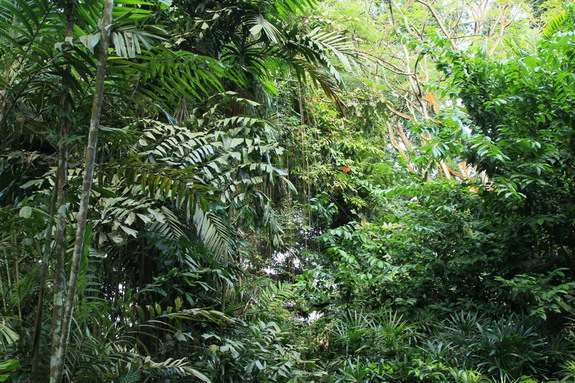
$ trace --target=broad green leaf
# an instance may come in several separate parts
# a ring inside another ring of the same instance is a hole
[[[32,214],[32,207],[28,206],[25,206],[21,208],[19,212],[19,216],[25,219],[30,218]]]

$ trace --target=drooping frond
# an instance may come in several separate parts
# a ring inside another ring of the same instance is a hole
[[[348,71],[352,66],[360,63],[360,58],[352,43],[345,37],[335,33],[324,32],[317,28],[304,35],[300,34],[297,30],[293,30],[288,33],[288,38],[285,44],[275,47],[275,54],[289,69],[293,70],[298,78],[303,81],[307,76],[323,90],[325,94],[335,102],[340,109],[345,107],[339,95],[341,86],[343,82],[340,72],[336,66],[338,62]]]
[[[337,107],[341,110],[347,107],[339,95],[342,91],[337,83],[332,77],[328,75],[320,68],[311,64],[307,61],[296,58],[289,58],[295,71],[295,74],[303,81],[308,75],[312,82],[319,86],[326,95],[327,96],[336,103]]]
[[[171,203],[184,214],[192,225],[197,235],[206,247],[220,257],[225,258],[229,256],[232,250],[231,245],[231,233],[220,217],[210,212],[207,191],[211,189],[197,180],[198,176],[193,167],[178,169],[158,163],[143,163],[137,158],[117,164],[109,164],[108,169],[110,176],[120,178],[128,185],[135,185],[143,193],[150,198]]]
[[[269,122],[260,118],[240,115],[231,117],[217,118],[217,108],[214,107],[213,116],[206,112],[202,117],[211,123],[204,122],[209,130],[195,132],[186,127],[164,124],[152,121],[146,121],[141,138],[132,149],[145,162],[178,168],[182,171],[191,171],[191,180],[202,190],[201,195],[208,196],[207,202],[224,207],[232,206],[240,212],[245,220],[252,215],[260,217],[259,224],[269,229],[275,242],[279,242],[281,231],[275,222],[273,214],[269,213],[270,205],[269,198],[261,191],[275,183],[275,179],[281,179],[293,188],[286,178],[287,172],[274,164],[274,160],[283,154],[283,149],[275,143],[274,131]],[[218,215],[206,208],[201,211],[197,209],[192,216],[198,219],[203,216],[202,231],[208,233],[217,232],[218,225],[223,229],[222,223],[217,221]],[[177,206],[181,206],[181,199],[177,199]],[[200,118],[192,121],[200,124]],[[237,102],[244,103],[241,98]],[[200,221],[194,222],[199,225]]]
[[[147,100],[149,106],[156,104],[161,105],[164,109],[169,110],[173,107],[174,101],[184,96],[201,100],[215,92],[223,91],[222,78],[227,76],[224,66],[217,60],[186,51],[176,51],[164,49],[159,47],[152,51],[143,51],[141,55],[143,63],[129,63],[133,71],[141,74],[141,81],[138,90]]]
[[[346,37],[335,32],[327,32],[323,31],[318,27],[307,34],[302,42],[309,47],[315,46],[315,50],[321,52],[324,56],[321,60],[328,62],[329,55],[333,55],[348,71],[351,67],[358,59],[358,53],[355,49],[351,41]],[[336,77],[336,73],[331,73],[334,69],[330,68],[330,73]],[[305,56],[311,60],[313,56]]]
[[[254,25],[250,29],[250,33],[255,36],[256,36],[263,32],[264,35],[272,42],[277,44],[285,40],[285,36],[281,32],[281,31],[265,18],[262,14],[257,14],[250,23]]]

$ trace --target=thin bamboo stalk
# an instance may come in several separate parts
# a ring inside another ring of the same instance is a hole
[[[51,355],[50,372],[50,383],[61,383],[63,374],[65,358],[78,282],[80,265],[84,246],[84,242],[87,223],[87,215],[90,203],[90,196],[95,166],[98,131],[102,108],[104,84],[105,83],[110,31],[112,19],[113,0],[105,0],[101,23],[101,34],[99,58],[95,83],[95,87],[87,146],[85,154],[85,166],[81,199],[77,220],[77,224],[73,254],[67,293],[62,318],[61,340],[59,346]]]
[[[2,273],[0,273],[0,292],[2,299],[2,303],[4,312],[6,312],[7,308],[6,300],[5,297],[4,282],[2,277]],[[4,257],[4,262],[7,263],[7,259],[6,258],[5,253],[3,253]]]

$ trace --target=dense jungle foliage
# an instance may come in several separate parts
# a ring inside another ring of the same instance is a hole
[[[575,374],[575,3],[556,0],[50,0],[0,0],[0,382],[457,382],[574,382]]]

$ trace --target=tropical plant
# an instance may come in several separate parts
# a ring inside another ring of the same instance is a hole
[[[425,0],[394,2],[287,0],[127,0],[84,2],[69,0],[0,0],[0,346],[6,357],[0,368],[0,381],[59,381],[350,382],[508,382],[569,381],[573,374],[573,186],[573,12],[565,2]]]

